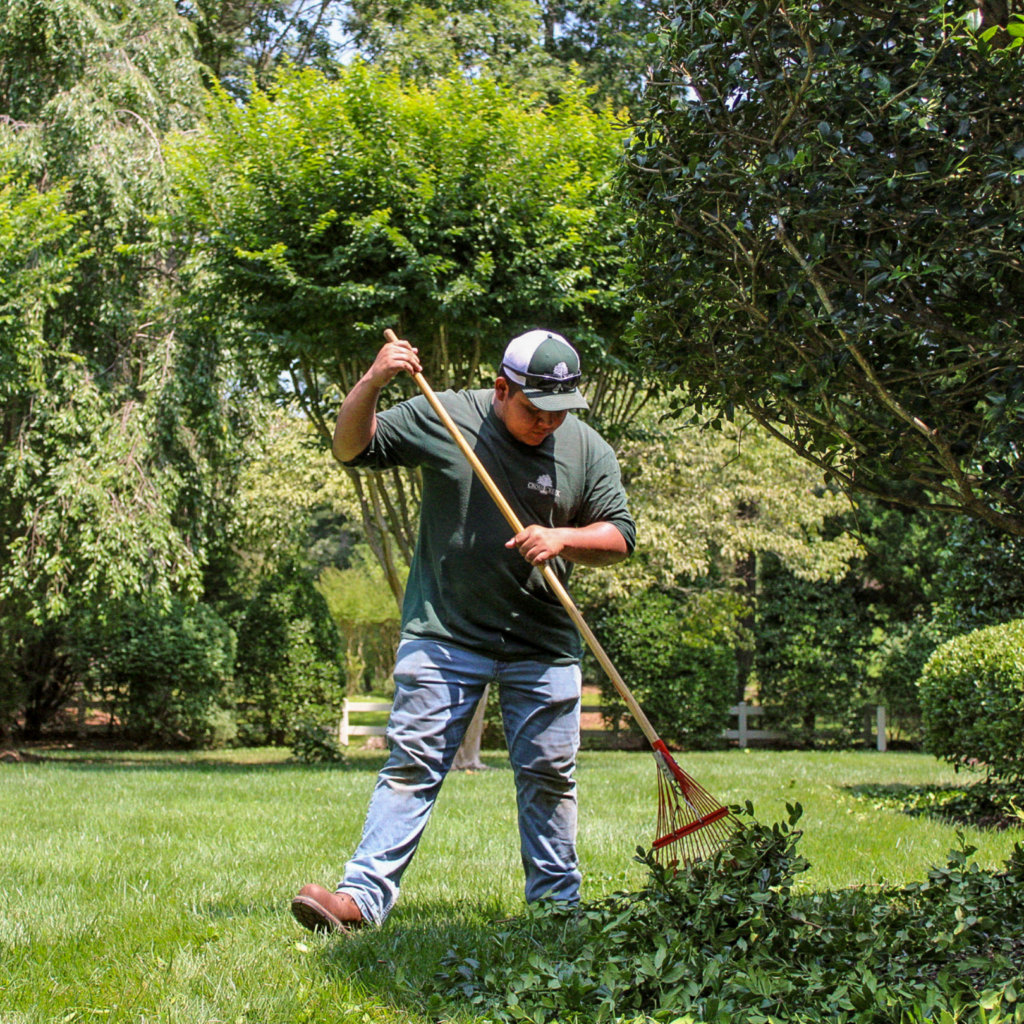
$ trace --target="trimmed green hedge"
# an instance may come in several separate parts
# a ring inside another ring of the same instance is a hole
[[[108,626],[98,630],[81,642],[80,658],[90,666],[91,688],[106,694],[123,722],[125,735],[134,741],[159,746],[221,746],[233,741],[236,732],[230,691],[237,635],[208,604],[189,605],[175,599],[165,608],[154,602],[129,606]]]
[[[946,642],[938,648],[926,664],[919,683],[926,747],[937,756],[957,766],[984,766],[996,777],[1010,779],[1024,778],[1024,619],[984,628]]]
[[[735,699],[738,669],[733,645],[734,611],[728,595],[721,601],[705,601],[695,609],[665,593],[651,589],[615,605],[600,609],[593,618],[595,634],[663,739],[688,749],[713,748],[724,745],[721,735],[728,723],[727,712]],[[613,720],[626,712],[625,704],[603,672],[601,676],[602,700]]]

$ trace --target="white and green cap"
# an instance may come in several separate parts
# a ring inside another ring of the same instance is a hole
[[[585,409],[589,407],[578,386],[581,376],[579,356],[575,349],[561,335],[545,330],[534,330],[515,338],[509,343],[502,360],[501,374],[521,387],[527,399],[539,409],[550,412],[577,409]]]

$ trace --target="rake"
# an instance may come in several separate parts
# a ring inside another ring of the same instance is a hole
[[[563,606],[626,705],[630,714],[650,743],[658,768],[658,807],[657,836],[651,846],[662,863],[686,864],[711,859],[728,841],[737,825],[727,808],[721,805],[678,765],[581,614],[567,591],[549,565],[543,565],[542,570],[545,581]],[[413,373],[413,378],[515,533],[523,532],[523,525],[421,373]],[[393,343],[399,339],[389,328],[384,332],[386,340]]]

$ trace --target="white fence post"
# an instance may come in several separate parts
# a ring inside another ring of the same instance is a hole
[[[876,747],[879,752],[886,752],[887,748],[886,723],[886,708],[879,704],[876,708],[876,720],[877,732]]]
[[[346,698],[343,703],[341,718],[339,724],[338,737],[339,745],[344,746],[348,746],[349,742],[349,720],[348,701]]]

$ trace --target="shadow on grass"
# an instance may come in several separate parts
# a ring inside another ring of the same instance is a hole
[[[926,817],[951,824],[986,829],[1001,830],[1024,825],[1024,786],[983,780],[962,786],[951,785],[867,784],[842,787],[857,799],[872,803],[876,807],[895,810],[913,817]]]
[[[435,900],[419,901],[413,906],[398,906],[383,925],[329,938],[322,949],[321,955],[325,974],[355,987],[397,1009],[418,1014],[427,1012],[429,984],[450,950],[484,950],[508,916],[507,909],[497,901],[467,899],[463,901]],[[472,1010],[468,1003],[464,1008],[468,1013]]]
[[[269,772],[298,771],[305,773],[368,772],[377,773],[386,761],[386,755],[377,753],[372,756],[362,756],[334,764],[304,764],[288,760],[240,761],[177,755],[173,753],[148,754],[127,752],[63,757],[49,756],[30,762],[16,764],[22,769],[40,766],[86,772],[122,772],[161,771],[241,774]]]
[[[360,751],[346,754],[344,762],[316,764],[303,763],[284,757],[268,757],[264,759],[232,759],[229,752],[219,756],[169,751],[145,751],[126,749],[113,751],[34,755],[30,760],[8,763],[21,770],[41,765],[79,771],[175,771],[234,774],[261,772],[299,771],[310,774],[344,772],[377,773],[386,763],[388,753],[379,751],[366,752]],[[484,758],[489,770],[510,770],[506,755]],[[1,776],[8,762],[2,762],[0,768]],[[472,769],[466,774],[476,774]]]

